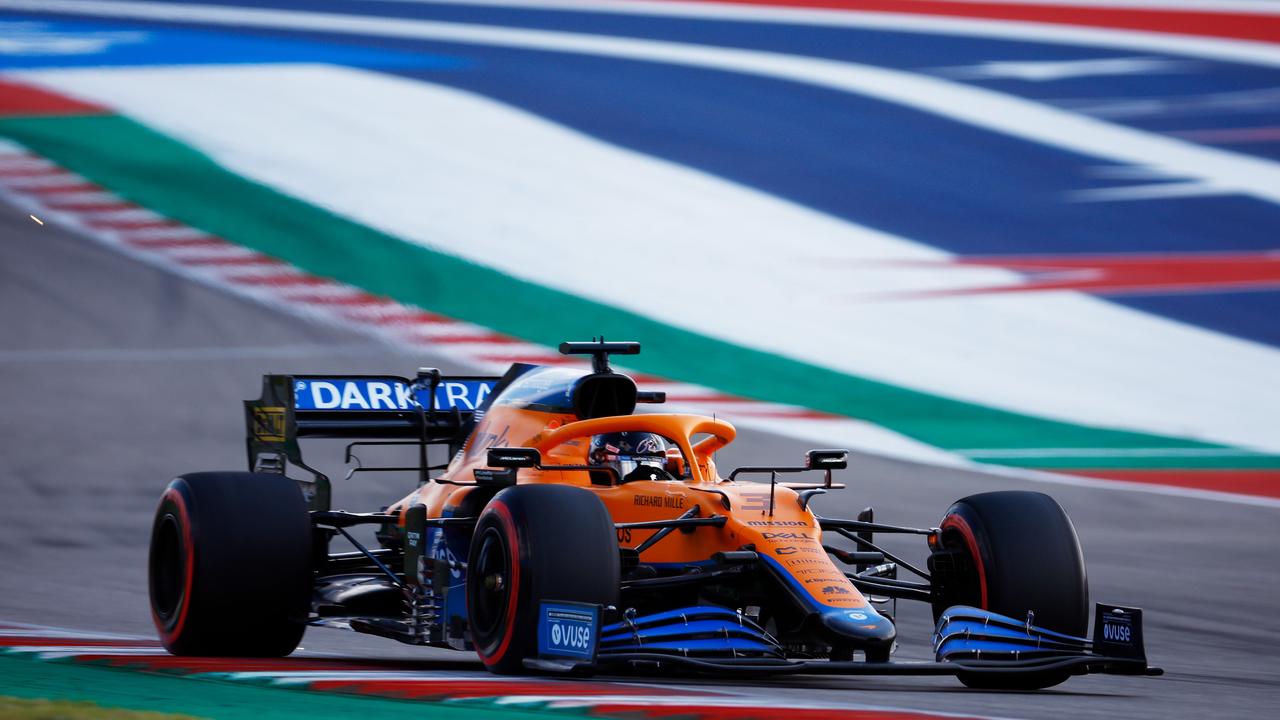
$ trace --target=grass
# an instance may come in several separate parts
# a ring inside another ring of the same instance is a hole
[[[0,718],[7,720],[194,720],[191,716],[185,715],[105,707],[89,701],[76,701],[14,698],[10,696],[0,696]]]

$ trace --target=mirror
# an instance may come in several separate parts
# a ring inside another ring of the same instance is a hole
[[[806,452],[806,468],[813,470],[825,470],[846,469],[848,464],[848,450],[840,449],[814,449]]]

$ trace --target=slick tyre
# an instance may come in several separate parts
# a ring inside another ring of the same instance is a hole
[[[595,494],[582,488],[551,485],[526,485],[507,488],[498,493],[482,511],[472,538],[466,584],[467,607],[473,644],[484,665],[493,673],[510,674],[526,672],[522,660],[537,656],[537,627],[540,602],[552,600],[611,605],[618,601],[620,582],[620,558],[614,524],[605,506]]]
[[[1000,491],[969,496],[954,503],[940,522],[942,548],[959,552],[967,558],[963,577],[954,578],[939,601],[934,604],[935,619],[948,607],[961,604],[975,606],[1021,620],[1032,610],[1036,626],[1078,636],[1087,635],[1089,618],[1089,592],[1083,556],[1074,527],[1062,507],[1047,494],[1024,491]],[[966,686],[993,689],[1037,689],[1058,684],[1070,675],[1064,671],[999,675],[959,674],[959,678]]]
[[[153,619],[165,648],[174,655],[201,656],[278,657],[288,655],[297,647],[305,629],[311,593],[311,530],[308,508],[296,483],[280,475],[239,472],[209,472],[184,475],[171,482],[162,495],[154,520],[149,555],[149,589]]]

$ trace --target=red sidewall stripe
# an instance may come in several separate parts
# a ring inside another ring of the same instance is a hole
[[[974,559],[979,578],[981,609],[988,609],[988,590],[984,564],[982,558],[975,534],[970,526],[964,518],[955,514],[949,514],[944,520],[941,526],[942,530],[953,529],[960,533]]]
[[[488,505],[497,516],[507,533],[506,543],[510,566],[510,589],[506,611],[506,621],[502,641],[493,653],[488,654],[476,643],[476,651],[486,665],[492,665],[501,662],[509,648],[514,631],[518,606],[520,575],[520,563],[518,537],[515,524],[509,509],[503,502],[495,500]]]
[[[194,549],[191,539],[191,520],[185,499],[177,488],[171,485],[162,496],[161,505],[171,500],[177,508],[182,529],[184,571],[182,599],[178,611],[178,616],[171,629],[166,629],[164,621],[152,610],[153,620],[166,645],[173,643],[181,636],[191,603],[195,560]]]

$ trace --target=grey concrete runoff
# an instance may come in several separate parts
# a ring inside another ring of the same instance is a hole
[[[450,373],[467,371],[440,358],[394,350],[361,335],[312,324],[164,273],[48,224],[38,227],[23,213],[0,204],[0,557],[0,619],[94,630],[150,634],[145,565],[150,519],[159,492],[169,479],[183,472],[243,467],[240,400],[255,395],[264,372],[411,372],[416,366],[437,364]],[[744,683],[732,679],[688,681],[750,695],[782,707],[802,702],[851,704],[1003,717],[1175,718],[1271,716],[1280,705],[1280,578],[1278,510],[1123,491],[1028,483],[857,455],[844,477],[850,488],[818,499],[815,508],[828,516],[849,516],[871,504],[882,521],[931,526],[953,500],[974,492],[1025,487],[1050,492],[1066,507],[1078,529],[1088,564],[1093,598],[1145,608],[1149,657],[1169,672],[1163,679],[1080,677],[1046,693],[974,692],[947,678],[782,678]],[[420,649],[335,630],[317,629],[304,638],[305,649],[339,655],[427,660],[446,668],[479,666],[469,654]],[[797,460],[807,448],[805,442],[745,431],[718,459],[721,467]],[[410,478],[368,476],[347,483],[336,481],[336,506],[366,511],[398,497],[413,484]],[[926,658],[930,623],[926,608],[902,605],[900,658]],[[337,447],[319,447],[310,456],[334,472],[339,470]],[[925,554],[919,540],[905,539],[888,546],[918,560]]]

